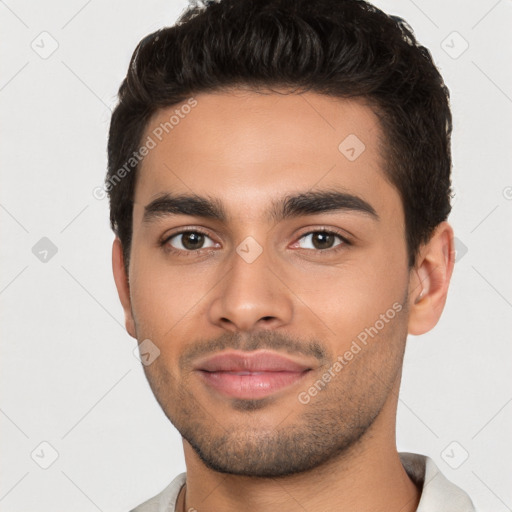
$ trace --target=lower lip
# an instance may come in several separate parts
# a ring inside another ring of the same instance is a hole
[[[208,385],[217,391],[227,396],[243,399],[253,399],[262,398],[292,385],[301,380],[308,371],[306,370],[301,372],[290,372],[286,371],[268,372],[255,372],[245,375],[228,372],[213,372],[201,371],[199,372]]]

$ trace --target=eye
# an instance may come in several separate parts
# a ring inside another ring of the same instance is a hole
[[[215,248],[217,245],[206,233],[196,228],[175,233],[161,241],[160,243],[167,251],[186,256],[191,255],[204,249]],[[293,246],[303,249],[323,252],[334,251],[343,248],[339,246],[350,245],[350,242],[343,236],[337,232],[324,229],[320,229],[302,235]]]
[[[300,239],[298,243],[300,248],[316,250],[326,250],[333,249],[342,244],[348,244],[347,240],[339,234],[335,232],[324,230],[319,230],[304,234]],[[340,241],[335,244],[336,238]],[[306,241],[306,243],[301,243],[301,241]]]
[[[203,232],[197,230],[184,231],[174,234],[163,241],[163,245],[169,245],[171,249],[179,251],[186,251],[188,252],[201,249],[215,247],[215,243]],[[210,240],[210,245],[205,245],[205,241]]]

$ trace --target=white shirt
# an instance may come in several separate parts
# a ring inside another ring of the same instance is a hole
[[[428,456],[410,453],[399,453],[401,461],[408,475],[422,490],[420,501],[416,512],[476,512],[472,502],[464,491],[444,477],[433,461]],[[181,473],[160,493],[132,510],[132,512],[176,512],[175,506],[178,495],[186,480],[186,473]]]

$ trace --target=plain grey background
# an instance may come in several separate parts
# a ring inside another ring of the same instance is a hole
[[[140,364],[133,353],[137,343],[127,334],[111,271],[111,242],[107,201],[94,198],[93,189],[102,184],[106,167],[106,143],[111,110],[134,47],[144,35],[173,23],[187,3],[175,0],[53,1],[28,3],[12,0],[0,2],[1,27],[0,92],[1,140],[0,243],[1,373],[0,431],[1,439],[0,510],[6,512],[125,511],[161,491],[184,467],[180,436],[162,413],[147,383]],[[480,510],[512,511],[512,382],[511,332],[512,284],[510,280],[512,196],[511,155],[512,69],[512,1],[414,1],[376,1],[384,11],[404,17],[433,55],[451,91],[454,120],[453,151],[455,198],[451,221],[458,240],[458,258],[444,315],[431,334],[409,338],[398,415],[398,450],[429,454],[447,477],[468,491]]]

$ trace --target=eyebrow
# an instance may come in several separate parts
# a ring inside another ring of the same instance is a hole
[[[335,190],[326,190],[322,191],[310,191],[293,195],[288,195],[272,202],[267,219],[275,222],[306,215],[312,215],[329,212],[344,211],[354,212],[368,216],[375,220],[379,220],[379,216],[371,204],[356,195]],[[226,223],[229,219],[222,202],[209,196],[189,195],[174,195],[165,192],[144,207],[143,223],[150,223],[158,219],[174,215],[188,215],[222,222]]]

